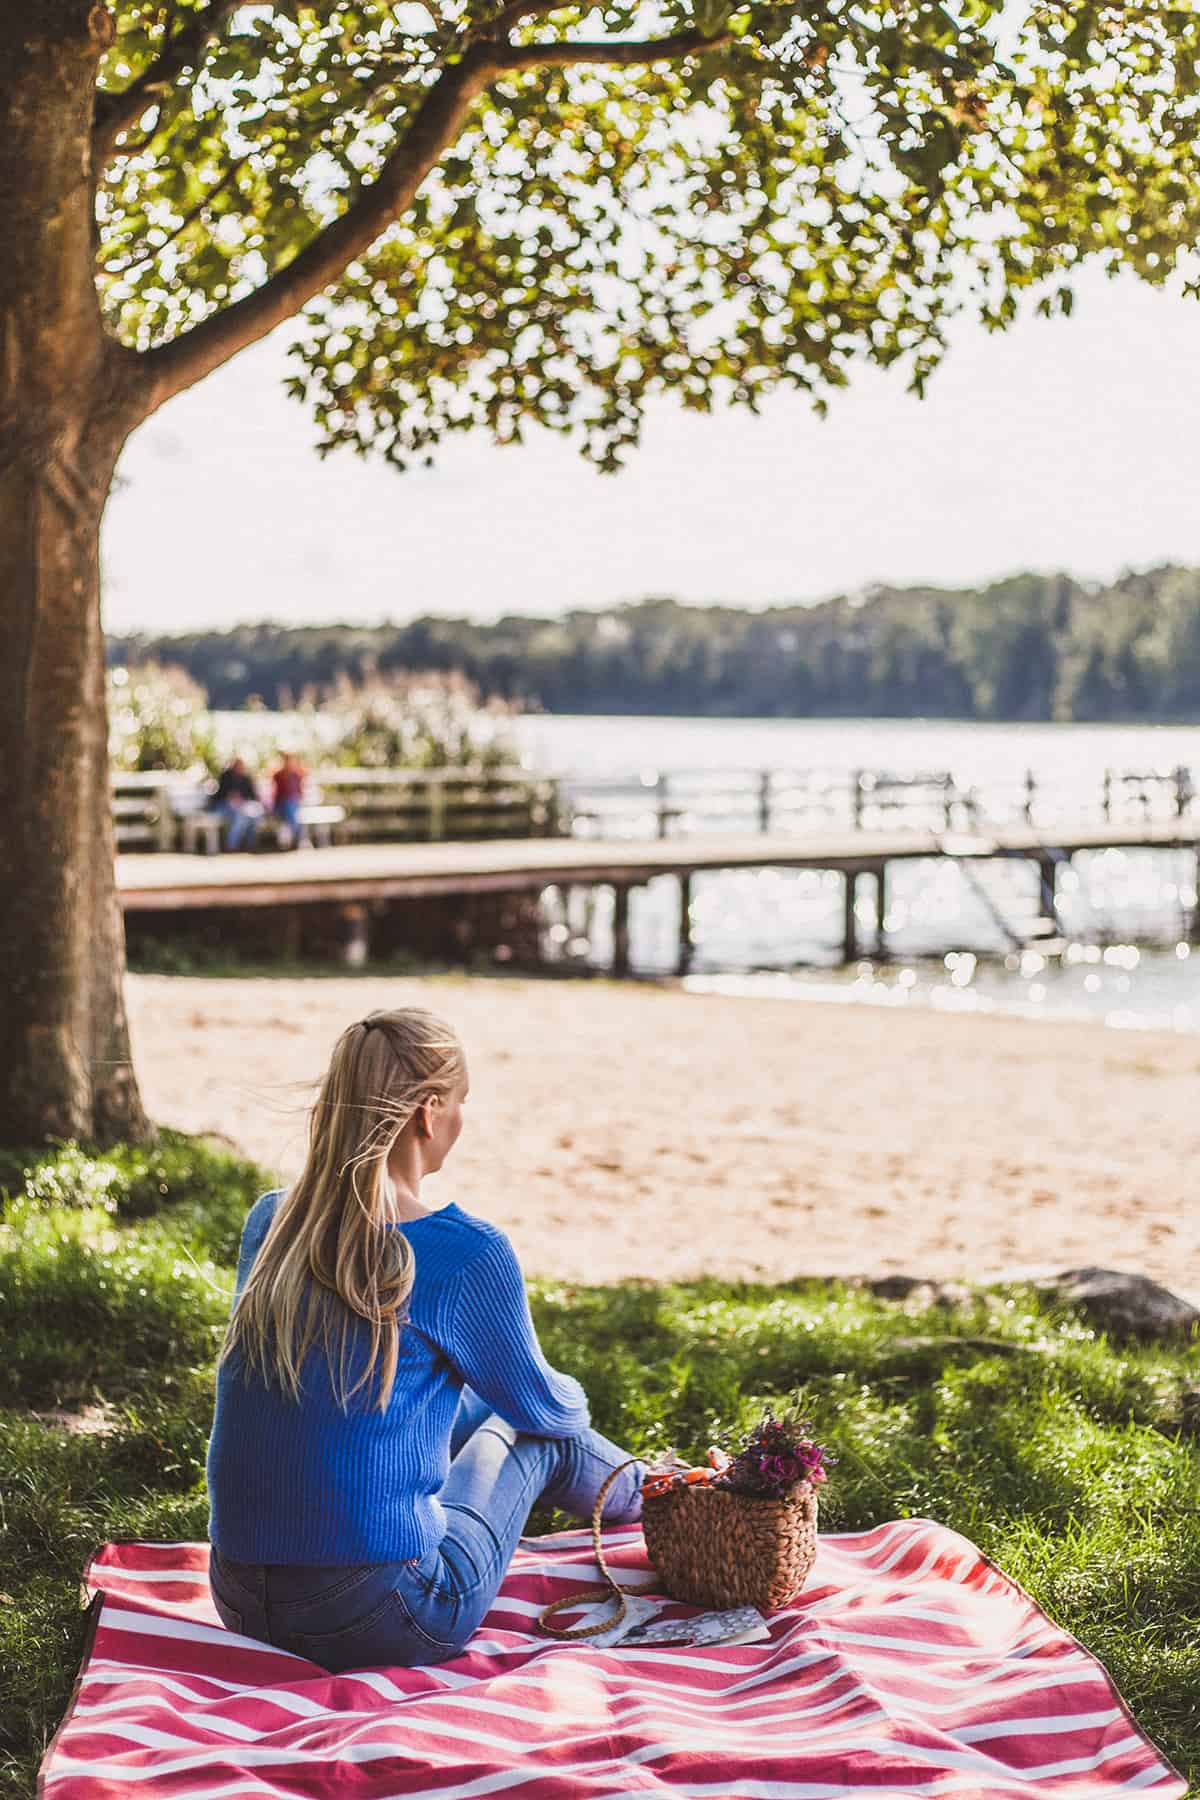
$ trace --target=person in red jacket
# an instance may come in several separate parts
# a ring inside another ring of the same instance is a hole
[[[284,827],[286,832],[285,847],[298,845],[305,841],[303,837],[300,812],[308,774],[293,752],[284,752],[272,778],[272,814]]]

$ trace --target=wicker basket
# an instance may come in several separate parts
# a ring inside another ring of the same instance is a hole
[[[783,1607],[800,1592],[812,1568],[817,1546],[817,1497],[811,1485],[803,1484],[781,1499],[758,1498],[710,1485],[672,1487],[661,1496],[644,1498],[642,1524],[648,1555],[668,1596],[691,1604],[722,1609],[748,1605],[766,1611]]]
[[[612,1628],[625,1616],[627,1593],[661,1593],[689,1604],[721,1609],[750,1605],[764,1612],[782,1607],[799,1593],[814,1564],[817,1542],[817,1497],[813,1487],[802,1482],[782,1499],[762,1499],[704,1484],[673,1487],[661,1496],[643,1498],[642,1526],[648,1554],[656,1573],[653,1581],[629,1586],[617,1583],[607,1567],[601,1536],[601,1518],[607,1493],[628,1462],[611,1472],[596,1499],[591,1526],[596,1559],[616,1610],[610,1617],[590,1626],[556,1627],[549,1622],[556,1613],[599,1598],[592,1592],[573,1593],[544,1608],[538,1623],[547,1635],[563,1639],[595,1637]]]

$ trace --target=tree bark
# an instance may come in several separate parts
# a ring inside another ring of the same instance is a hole
[[[100,617],[98,527],[117,458],[137,419],[136,358],[104,334],[93,279],[90,145],[96,65],[113,27],[107,11],[84,0],[41,0],[35,8],[13,8],[0,25],[0,344],[0,1035],[0,1144],[33,1145],[64,1138],[103,1143],[148,1133],[130,1059],[123,995],[124,941],[114,878],[114,842],[108,772],[104,645]]]

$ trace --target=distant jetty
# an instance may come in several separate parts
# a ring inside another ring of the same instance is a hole
[[[343,959],[355,965],[368,959],[376,926],[387,923],[394,944],[402,910],[411,903],[436,901],[447,916],[484,896],[537,896],[546,889],[610,887],[614,895],[612,975],[630,974],[629,899],[631,890],[661,876],[673,876],[679,885],[677,970],[686,974],[692,959],[692,880],[698,873],[771,868],[838,872],[844,879],[842,958],[851,963],[861,954],[857,883],[864,874],[874,879],[873,955],[886,955],[886,898],[889,866],[919,858],[953,858],[972,874],[997,859],[1026,861],[1036,868],[1040,898],[1029,916],[1012,917],[995,904],[996,918],[1015,947],[1035,944],[1044,956],[1065,946],[1056,908],[1058,876],[1076,852],[1110,849],[1197,849],[1198,821],[1181,816],[1170,820],[1110,821],[1046,830],[1021,823],[990,832],[904,828],[611,839],[569,836],[460,842],[345,844],[301,852],[200,856],[173,853],[119,857],[117,882],[126,918],[186,911],[233,917],[267,908],[285,909],[290,916],[319,908]]]

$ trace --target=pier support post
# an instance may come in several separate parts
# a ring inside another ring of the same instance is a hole
[[[340,924],[340,959],[347,967],[363,967],[369,959],[369,941],[368,908],[362,903],[348,903],[341,909]]]
[[[285,905],[275,910],[273,939],[281,955],[289,960],[299,961],[303,953],[304,939],[302,909],[296,905]]]
[[[689,973],[693,954],[693,944],[691,922],[692,892],[692,878],[690,873],[681,873],[679,877],[679,930],[677,972],[680,977]]]
[[[1040,900],[1047,910],[1047,915],[1057,924],[1058,920],[1057,905],[1057,882],[1059,865],[1056,859],[1041,856],[1037,861],[1040,886]]]
[[[630,967],[629,954],[629,884],[617,882],[614,886],[613,941],[612,976],[619,979],[628,976]]]
[[[858,952],[856,905],[857,901],[857,871],[848,869],[845,874],[844,887],[844,933],[843,960],[847,964],[857,960]]]
[[[876,870],[875,919],[875,949],[877,957],[881,959],[886,957],[888,953],[886,933],[887,885],[887,874],[886,865],[881,863]]]
[[[671,815],[669,796],[669,776],[667,772],[659,772],[656,783],[656,808],[657,834],[660,839],[664,839],[669,835]]]
[[[760,834],[769,834],[771,827],[772,797],[772,771],[766,770],[760,772],[758,780],[758,819]]]

